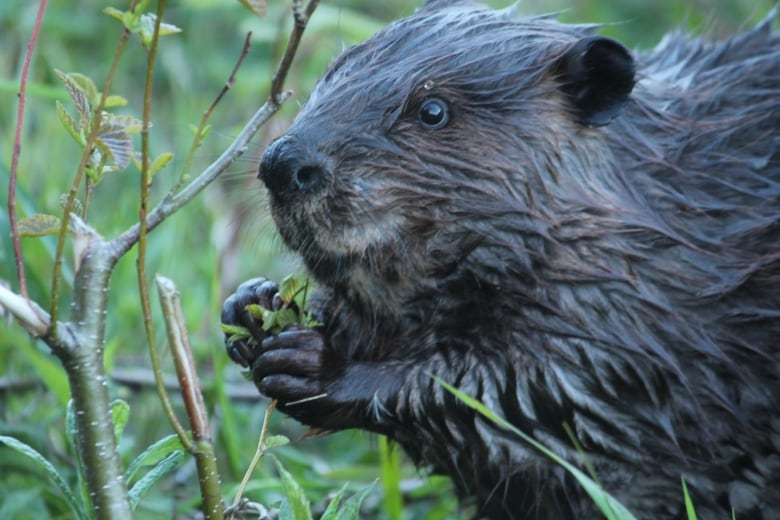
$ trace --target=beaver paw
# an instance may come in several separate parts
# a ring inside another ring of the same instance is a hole
[[[223,324],[245,327],[250,331],[252,338],[230,341],[230,335],[226,333],[225,344],[228,355],[236,363],[244,367],[249,367],[260,354],[258,347],[269,335],[262,328],[262,322],[252,315],[246,307],[251,304],[256,304],[271,310],[278,310],[281,304],[281,299],[278,293],[278,285],[273,281],[263,278],[255,278],[245,282],[238,287],[235,292],[226,299],[223,305],[221,319]]]
[[[261,353],[252,364],[252,374],[256,385],[262,393],[283,403],[291,403],[317,397],[326,392],[324,382],[329,379],[329,371],[325,369],[326,342],[321,333],[313,329],[295,326],[290,329],[265,339],[259,349]]]

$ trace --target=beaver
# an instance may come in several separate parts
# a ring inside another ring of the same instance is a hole
[[[259,347],[242,340],[226,341],[230,358],[251,370],[259,392],[279,401],[280,410],[308,426],[329,431],[357,428],[390,436],[421,466],[451,477],[461,498],[478,518],[595,518],[600,513],[572,476],[534,447],[463,404],[434,379],[450,382],[579,468],[592,467],[602,487],[640,518],[684,518],[683,478],[700,518],[780,518],[780,34],[772,28],[774,15],[747,32],[721,42],[674,33],[652,50],[634,54],[590,25],[564,25],[551,16],[523,17],[511,9],[497,11],[467,2],[433,1],[344,53],[331,64],[287,132],[266,148],[258,173],[267,188],[272,215],[284,243],[299,254],[319,287],[309,306],[319,324],[267,335],[244,307],[249,303],[278,308],[277,284],[262,277],[245,283],[224,303],[223,321],[251,328]]]

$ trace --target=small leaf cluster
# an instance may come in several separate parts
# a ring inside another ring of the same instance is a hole
[[[279,520],[313,520],[310,503],[301,486],[283,466],[277,458],[271,455],[279,473],[284,495],[279,510]],[[346,485],[332,498],[320,519],[324,520],[351,520],[359,518],[360,505],[373,488],[375,484],[371,484],[358,492],[342,503],[343,497],[346,491]]]
[[[275,335],[292,325],[300,325],[306,327],[315,327],[321,325],[305,308],[309,285],[309,280],[303,277],[290,274],[283,279],[279,286],[278,294],[279,300],[274,309],[269,309],[257,304],[249,304],[246,308],[254,318],[260,322],[264,332]],[[251,344],[257,341],[246,327],[222,323],[220,327],[223,332],[228,335],[228,341],[246,341]]]
[[[155,25],[157,18],[156,14],[144,12],[151,0],[142,0],[135,5],[134,9],[127,11],[123,11],[110,7],[105,8],[103,12],[112,17],[120,21],[129,32],[136,35],[139,39],[144,48],[148,50],[153,38]],[[179,33],[181,29],[174,25],[162,22],[160,24],[159,35],[162,36]]]

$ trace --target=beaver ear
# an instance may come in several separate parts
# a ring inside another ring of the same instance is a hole
[[[634,85],[635,67],[633,58],[629,51],[617,41],[602,36],[594,36],[582,39],[569,48],[557,62],[553,69],[561,83],[561,90],[567,95],[581,122],[589,126],[604,126],[617,116],[628,99]]]

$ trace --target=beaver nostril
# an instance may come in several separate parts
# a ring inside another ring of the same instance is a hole
[[[308,192],[316,189],[322,185],[327,177],[327,171],[320,157],[309,151],[305,145],[296,136],[286,135],[273,142],[267,149],[263,156],[257,176],[263,181],[271,193],[277,196],[289,195],[302,192]]]
[[[300,191],[310,191],[315,189],[321,185],[325,177],[325,173],[322,167],[318,165],[304,165],[297,170],[293,176],[293,187],[296,188]]]

